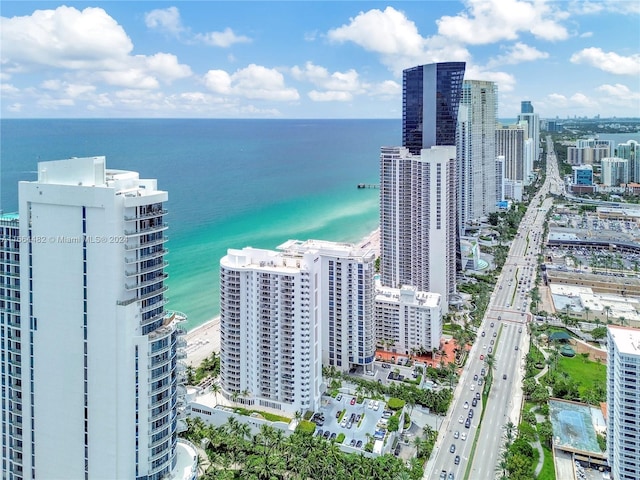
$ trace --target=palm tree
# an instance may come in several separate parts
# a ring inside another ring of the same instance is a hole
[[[607,325],[609,322],[609,315],[611,312],[611,307],[609,305],[605,305],[603,309],[604,309],[606,315],[606,319]]]
[[[493,355],[492,354],[488,354],[485,358],[485,360],[487,367],[489,369],[490,373],[495,365],[495,359]]]
[[[505,433],[505,439],[510,442],[514,439],[514,434],[516,426],[515,426],[511,420],[510,420],[504,425]]]
[[[210,390],[213,394],[214,392],[214,397],[216,401],[216,405],[218,403],[217,396],[220,391],[221,391],[221,387],[216,383],[212,383],[210,387]]]
[[[586,322],[590,321],[589,320],[589,312],[591,311],[590,307],[586,306],[585,305],[584,309],[586,317]]]
[[[624,316],[620,316],[618,319],[621,325],[624,326],[626,322],[626,318]]]

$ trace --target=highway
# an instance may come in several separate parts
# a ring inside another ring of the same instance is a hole
[[[510,248],[508,256],[491,297],[476,340],[459,380],[448,416],[439,431],[439,436],[430,459],[425,469],[424,479],[463,479],[471,462],[468,479],[491,479],[497,477],[496,468],[500,452],[503,447],[504,425],[510,421],[518,425],[522,395],[523,360],[528,350],[529,338],[527,323],[531,320],[528,293],[535,285],[537,258],[541,245],[546,215],[553,203],[552,198],[545,198],[550,191],[557,195],[564,191],[564,185],[559,175],[557,162],[550,137],[546,137],[548,147],[546,177],[543,186],[531,201],[519,227],[519,231]],[[484,389],[484,378],[489,372],[488,355],[493,356],[493,381],[485,407],[481,399],[475,408],[472,404],[473,398]],[[477,445],[472,457],[472,446],[477,436]],[[471,408],[474,416],[469,418]]]

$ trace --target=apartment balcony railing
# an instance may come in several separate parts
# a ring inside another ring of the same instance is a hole
[[[159,262],[155,265],[140,269],[130,270],[125,270],[125,277],[131,277],[144,274],[150,273],[164,268],[168,266],[170,262],[164,261]]]
[[[159,232],[168,229],[169,225],[165,223],[149,226],[145,228],[140,229],[126,230],[125,228],[124,232],[125,236],[136,236],[153,233]]]
[[[169,212],[165,209],[157,209],[159,210],[150,211],[145,213],[133,215],[125,215],[124,217],[125,221],[129,221],[142,220],[156,217],[165,215]]]
[[[170,238],[164,235],[162,237],[154,240],[145,242],[129,243],[125,243],[125,250],[129,251],[138,250],[142,248],[148,248],[162,244],[166,243]],[[136,239],[136,237],[128,237],[131,239]]]

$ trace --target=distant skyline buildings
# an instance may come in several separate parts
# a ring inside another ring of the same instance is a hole
[[[439,145],[455,145],[455,139],[458,110],[460,101],[465,70],[465,62],[443,62],[412,67],[403,71],[402,122],[402,146],[406,147],[413,155],[419,155],[421,149]]]
[[[520,113],[523,114],[530,114],[534,113],[534,109],[531,101],[526,100],[528,101],[521,101],[521,108]]]
[[[496,155],[503,155],[505,159],[504,170],[504,175],[507,180],[523,182],[528,181],[529,174],[525,159],[525,145],[526,133],[523,125],[517,124],[513,125],[498,125],[496,129]]]
[[[185,357],[182,323],[187,315],[166,310],[165,209],[168,193],[158,189],[156,180],[139,178],[138,172],[107,169],[105,157],[88,157],[38,163],[37,181],[19,183],[19,215],[3,215],[0,224],[0,281],[4,291],[0,310],[3,333],[2,374],[3,471],[10,479],[43,478],[105,479],[120,478],[158,480],[172,476],[183,448],[177,440],[177,433],[186,429],[183,367],[178,360]]]

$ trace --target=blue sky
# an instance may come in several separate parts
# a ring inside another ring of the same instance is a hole
[[[514,118],[519,111],[521,100],[531,100],[541,118],[595,116],[640,117],[640,4],[639,0],[607,1],[484,0],[379,2],[305,1],[272,2],[160,1],[37,2],[1,1],[0,115],[4,118],[161,117],[214,118],[401,118],[402,69],[436,61],[467,61],[466,79],[491,80],[498,84],[500,118]]]

